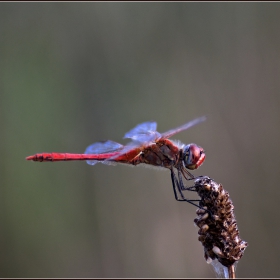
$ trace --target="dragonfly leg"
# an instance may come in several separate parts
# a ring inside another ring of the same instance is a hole
[[[178,170],[178,174],[179,180],[180,189],[183,191],[185,190],[189,191],[193,191],[196,192],[196,190],[193,186],[191,187],[185,187],[183,183],[183,180],[181,171]],[[188,180],[192,180],[197,178],[194,177],[192,178],[186,179]],[[186,178],[185,175],[184,178]],[[199,201],[198,199],[197,201]]]
[[[182,174],[180,170],[178,168],[178,174],[179,182],[179,186],[180,190],[186,190],[186,188],[183,183]]]
[[[194,191],[192,192],[197,192],[196,188],[193,186],[189,187],[185,187],[181,190]]]
[[[173,188],[174,193],[176,201],[185,201],[197,207],[201,208],[201,206],[200,206],[193,202],[199,201],[201,200],[190,200],[185,198],[183,194],[179,183],[173,170],[172,168],[171,170],[171,176]],[[178,198],[177,191],[176,189],[178,189],[180,194],[181,198]]]
[[[200,177],[201,177],[203,176],[199,176],[195,177],[189,172],[185,169],[181,169],[180,172],[178,169],[178,178],[179,176],[181,190],[183,190],[184,192],[184,190],[197,192],[196,188],[193,186],[189,187],[185,187],[183,183],[183,181],[182,174],[186,180],[189,181],[194,180]],[[184,173],[185,172],[186,172],[190,175],[193,177],[187,178]]]
[[[177,201],[185,200],[185,198],[180,188],[178,181],[174,172],[172,168],[171,171],[171,176],[173,188],[174,193],[175,197],[175,198]],[[181,199],[181,200],[178,197],[176,188],[177,189],[178,189],[180,193]]]

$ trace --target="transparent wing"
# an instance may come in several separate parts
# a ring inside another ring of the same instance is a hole
[[[124,147],[124,146],[116,142],[109,140],[105,141],[103,141],[94,143],[86,148],[85,154],[101,154],[119,151],[123,149]],[[94,165],[100,161],[96,160],[87,160],[86,162],[90,165]],[[109,162],[107,161],[101,161],[101,162],[105,164],[109,164]]]
[[[123,148],[123,145],[120,144],[116,142],[109,140],[105,141],[102,141],[94,143],[86,148],[85,154],[100,154],[117,151]]]
[[[161,137],[164,138],[168,138],[174,135],[195,125],[206,120],[206,117],[204,116],[199,118],[198,118],[191,121],[181,126],[174,129],[173,129],[161,134]]]
[[[159,137],[160,137],[160,133],[156,132],[157,124],[156,122],[146,122],[138,125],[134,128],[125,134],[124,138],[129,138],[135,141],[143,143],[144,142],[150,142],[154,140]]]
[[[132,150],[136,149],[140,149],[138,148],[143,145],[138,144],[140,143],[136,141],[132,141],[124,146],[123,147],[117,154],[105,160],[102,163],[110,165],[114,165],[117,164],[117,160],[115,163],[114,159],[116,159],[127,153],[128,153]]]

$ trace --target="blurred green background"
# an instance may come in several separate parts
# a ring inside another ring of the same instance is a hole
[[[237,277],[279,277],[280,237],[279,219],[272,216],[278,213],[280,190],[278,179],[280,162],[279,136],[280,106],[280,3],[0,3],[0,58],[1,190],[1,224],[0,277],[215,277],[212,267],[205,262],[194,222],[196,208],[189,204],[175,202],[169,172],[139,167],[97,165],[93,167],[81,162],[38,163],[25,161],[26,156],[41,152],[58,152],[83,153],[87,146],[97,141],[110,139],[124,144],[123,135],[137,124],[154,119],[158,124],[158,131],[163,132],[206,114],[207,121],[172,137],[186,143],[195,142],[206,150],[206,162],[193,175],[207,175],[223,185],[232,197],[241,237],[250,244],[237,267]]]

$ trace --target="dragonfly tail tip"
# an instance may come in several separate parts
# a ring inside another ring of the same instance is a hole
[[[34,156],[29,156],[24,159],[28,160],[33,160],[34,158]]]

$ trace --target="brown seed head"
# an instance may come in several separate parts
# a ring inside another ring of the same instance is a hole
[[[198,235],[199,233],[199,240],[204,247],[204,253],[206,261],[217,259],[223,265],[227,267],[231,266],[242,257],[247,246],[247,242],[241,240],[237,226],[236,220],[233,211],[234,207],[231,200],[230,200],[228,192],[223,189],[222,185],[218,184],[207,176],[196,178],[194,187],[201,198],[200,205],[203,208],[209,210],[207,212],[201,208],[196,211],[198,216],[194,221],[199,228]]]

